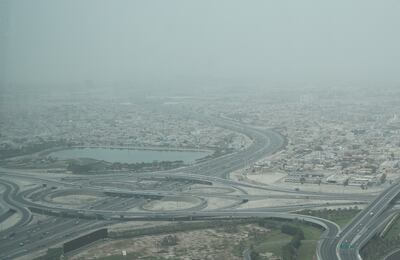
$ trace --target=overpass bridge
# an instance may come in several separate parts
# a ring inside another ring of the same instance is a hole
[[[395,202],[399,199],[400,189],[400,183],[395,183],[379,195],[348,224],[335,238],[322,241],[322,246],[320,247],[319,260],[362,260],[362,259],[359,253],[361,249],[372,237],[374,235],[381,230],[382,226],[390,220],[392,216],[390,209],[393,207]]]

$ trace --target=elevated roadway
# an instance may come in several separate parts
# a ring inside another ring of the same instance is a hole
[[[393,205],[393,201],[398,198],[400,191],[400,183],[395,183],[379,195],[364,209],[334,238],[324,241],[320,249],[321,260],[329,259],[330,260],[360,260],[362,259],[359,252],[362,247],[382,226],[385,223],[390,219],[391,214],[390,209]]]
[[[6,202],[17,210],[22,217],[17,226],[9,231],[17,233],[15,240],[8,243],[3,243],[0,249],[4,257],[14,257],[36,250],[44,241],[49,244],[59,242],[74,234],[79,234],[80,229],[86,230],[115,221],[130,219],[162,220],[181,219],[238,218],[255,217],[289,219],[299,219],[322,227],[325,231],[318,246],[317,254],[320,260],[335,259],[336,253],[336,246],[342,236],[338,236],[340,229],[335,223],[319,218],[288,213],[297,207],[256,210],[220,210],[198,211],[182,210],[171,212],[131,212],[126,210],[126,205],[118,204],[114,206],[107,204],[90,209],[79,209],[38,203],[25,199],[30,191],[20,191],[18,186],[9,179],[20,178],[39,184],[46,184],[60,187],[64,189],[81,189],[100,192],[118,192],[136,195],[163,196],[173,196],[182,195],[182,193],[174,190],[168,191],[157,191],[153,190],[139,191],[91,185],[96,181],[118,180],[126,181],[132,178],[132,173],[117,174],[113,175],[85,176],[87,186],[83,187],[82,183],[72,182],[58,178],[38,176],[24,171],[0,168],[0,177],[8,177],[1,180],[8,192],[2,196]],[[217,183],[237,188],[246,187],[260,189],[282,193],[282,196],[312,196],[323,199],[348,199],[348,195],[340,194],[326,194],[314,192],[295,191],[269,185],[263,186],[229,180],[228,175],[233,171],[237,170],[266,156],[277,152],[285,145],[286,141],[284,137],[272,130],[261,130],[252,128],[224,119],[214,119],[204,118],[212,124],[244,134],[252,140],[252,144],[243,150],[183,168],[162,172],[134,174],[134,176],[146,176],[180,178]],[[27,207],[50,211],[59,215],[54,223],[49,223],[45,230],[53,235],[30,243],[22,249],[15,242],[23,240],[24,231],[31,229],[25,225],[31,220],[31,214]],[[101,216],[102,220],[91,221],[82,219],[78,224],[72,224],[74,220],[62,218],[63,214],[69,215],[94,216]],[[356,195],[351,199],[355,200],[358,196],[363,202],[371,198],[366,195]],[[237,198],[249,198],[248,194],[243,193]],[[349,229],[342,235],[351,234],[353,230]],[[119,198],[120,202],[125,199]],[[136,201],[131,199],[132,204]]]

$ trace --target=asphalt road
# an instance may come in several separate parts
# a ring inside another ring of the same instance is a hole
[[[38,186],[26,191],[20,192],[18,185],[10,180],[14,178],[26,179],[39,185],[45,184],[71,190],[84,190],[103,193],[110,192],[125,194],[168,197],[189,195],[173,189],[169,190],[160,190],[134,191],[127,189],[91,185],[100,181],[106,182],[112,180],[129,181],[131,174],[84,176],[76,176],[80,178],[87,178],[86,182],[73,182],[60,178],[46,178],[33,175],[20,170],[0,169],[0,180],[6,188],[2,195],[4,202],[17,210],[21,217],[17,225],[1,233],[0,258],[11,259],[64,241],[90,230],[120,221],[122,216],[126,219],[166,220],[177,219],[199,219],[237,217],[269,217],[285,219],[300,219],[321,226],[325,230],[318,245],[317,254],[320,259],[340,259],[341,255],[336,252],[338,246],[343,239],[355,239],[353,227],[358,224],[366,225],[372,223],[374,218],[369,212],[373,211],[379,213],[387,208],[385,204],[394,191],[388,191],[378,196],[374,203],[368,206],[366,212],[357,216],[353,222],[339,236],[340,228],[334,223],[326,220],[313,217],[286,213],[302,207],[302,205],[256,210],[235,210],[231,209],[206,211],[197,209],[166,212],[130,212],[125,209],[142,202],[140,198],[111,198],[88,209],[80,209],[43,203],[43,198],[51,189],[43,190]],[[273,191],[282,192],[282,196],[313,196],[326,199],[348,199],[348,195],[297,191],[270,186],[259,186],[227,179],[228,174],[258,160],[267,155],[272,154],[280,150],[286,141],[281,135],[271,130],[259,130],[243,126],[238,123],[222,119],[208,119],[213,124],[247,135],[253,142],[247,149],[187,167],[163,172],[142,174],[143,176],[154,177],[185,178],[189,180],[207,181],[224,185],[243,191],[240,187],[249,187]],[[28,225],[32,218],[31,212],[25,207],[32,207],[57,213],[61,217],[51,217],[40,223],[35,223]],[[102,216],[105,220],[91,220],[63,218],[63,213],[91,216]],[[371,195],[356,195],[351,199],[369,200]],[[237,195],[236,199],[248,199],[252,197],[243,192]],[[32,201],[27,199],[32,193],[36,193],[38,201]],[[342,254],[348,255],[347,251]]]
[[[398,195],[400,191],[400,184],[396,183],[377,196],[375,200],[364,209],[334,238],[325,241],[321,247],[321,259],[337,260],[360,260],[361,258],[359,251],[368,240],[370,238],[389,220],[391,203]]]
[[[270,217],[286,219],[292,219],[296,218],[319,225],[325,229],[318,246],[317,252],[320,258],[318,259],[353,259],[348,257],[350,250],[345,252],[343,256],[336,257],[336,247],[344,239],[350,239],[352,235],[356,234],[353,227],[361,221],[366,221],[365,214],[369,215],[369,220],[375,215],[366,213],[373,211],[382,216],[380,211],[384,212],[389,202],[397,195],[398,187],[394,186],[383,193],[360,214],[356,217],[352,223],[344,229],[339,237],[340,228],[336,224],[326,220],[313,217],[280,212],[276,212],[272,209],[266,209],[261,211],[253,210],[229,210],[199,211],[188,211],[184,210],[167,213],[165,212],[126,212],[126,203],[121,207],[116,207],[106,208],[107,204],[91,209],[77,209],[53,206],[46,206],[26,200],[25,195],[32,191],[38,190],[34,189],[18,193],[18,186],[9,181],[2,181],[8,188],[8,193],[5,198],[9,204],[18,207],[21,211],[26,209],[20,205],[32,206],[57,212],[61,215],[61,212],[75,213],[77,214],[102,215],[104,218],[117,221],[122,214],[125,219],[162,219],[167,220],[183,218],[190,219],[233,217]],[[66,220],[61,218],[57,219],[52,223],[47,223],[46,228],[51,231],[42,231],[38,232],[40,237],[32,240],[36,241],[32,244],[30,240],[24,240],[27,229],[17,225],[16,230],[21,232],[20,237],[18,232],[12,236],[15,236],[15,241],[4,243],[0,246],[0,252],[6,252],[8,256],[16,256],[41,248],[40,244],[44,243],[48,246],[48,241],[43,238],[43,233],[49,232],[53,235],[49,241],[54,242],[64,240],[73,234],[79,234],[83,230],[89,230],[104,225],[101,221],[82,220],[81,225],[86,224],[89,229],[85,229],[78,225],[74,228],[73,220]],[[107,202],[113,205],[122,199],[114,198]],[[294,206],[276,210],[291,211],[297,208]],[[16,247],[16,242],[24,242],[24,249]],[[136,198],[128,198],[131,202],[135,202]],[[25,246],[25,244],[30,244],[29,246]]]

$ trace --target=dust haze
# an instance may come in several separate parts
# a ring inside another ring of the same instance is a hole
[[[17,87],[30,88],[61,89],[103,88],[108,89],[152,89],[165,92],[175,89],[196,93],[228,88],[237,90],[283,88],[295,89],[345,87],[398,87],[400,66],[400,38],[398,31],[400,24],[400,3],[394,0],[384,1],[310,1],[215,1],[103,1],[86,0],[58,1],[45,0],[31,1],[16,0],[12,1],[2,0],[0,9],[1,21],[0,63],[2,88],[13,89]]]

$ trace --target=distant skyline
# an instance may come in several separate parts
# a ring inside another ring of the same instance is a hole
[[[162,0],[140,1],[73,0],[65,1],[43,0],[1,0],[0,34],[2,41],[0,48],[0,74],[3,84],[34,86],[40,85],[66,87],[73,85],[88,87],[98,86],[158,87],[167,88],[173,86],[188,88],[231,86],[238,88],[249,86],[263,87],[290,86],[332,86],[338,84],[362,86],[400,86],[400,2],[395,0],[380,1],[356,0],[319,1],[315,0],[289,1],[209,1]]]

